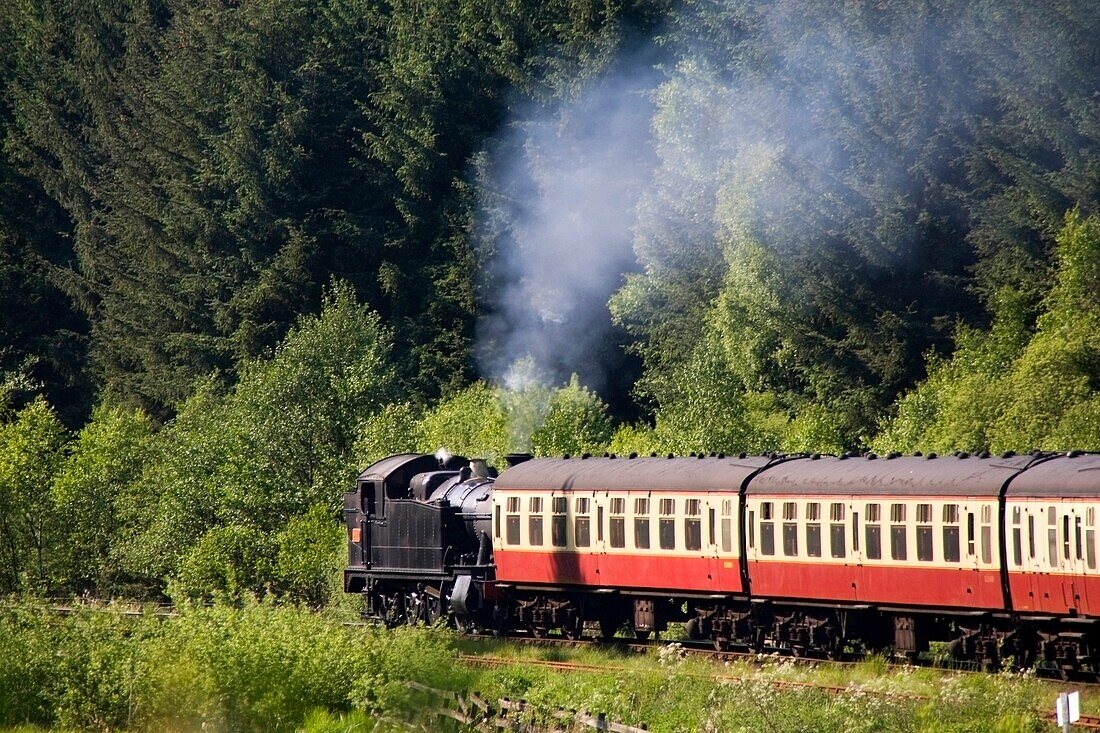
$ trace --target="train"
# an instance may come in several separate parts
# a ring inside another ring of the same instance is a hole
[[[916,658],[929,650],[989,668],[1049,668],[1068,674],[1095,675],[1100,669],[1100,580],[1097,515],[1100,508],[1100,453],[817,455],[570,456],[539,458],[513,453],[499,472],[482,460],[439,453],[391,455],[364,470],[344,500],[349,560],[344,573],[345,592],[365,595],[365,613],[389,624],[447,621],[459,629],[508,634],[612,637],[623,632],[645,638],[681,624],[687,638],[731,649],[833,658],[875,652]]]

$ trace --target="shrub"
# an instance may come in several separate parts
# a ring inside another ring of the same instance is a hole
[[[316,608],[324,607],[334,592],[339,594],[343,588],[334,588],[334,577],[338,576],[346,560],[346,546],[343,526],[335,521],[331,511],[325,505],[317,505],[305,514],[292,518],[276,538],[277,554],[275,571],[277,592],[289,599]]]
[[[209,601],[217,599],[239,601],[250,595],[261,596],[269,590],[274,580],[274,561],[277,544],[267,533],[247,526],[231,525],[212,529],[189,551],[169,585],[169,594],[177,601]]]

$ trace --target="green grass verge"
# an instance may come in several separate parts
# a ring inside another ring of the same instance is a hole
[[[426,718],[432,697],[405,684],[410,680],[439,689],[480,692],[485,699],[523,698],[531,705],[524,717],[535,725],[547,721],[558,706],[606,713],[610,719],[662,731],[915,731],[1039,731],[1052,729],[1044,712],[1062,687],[1027,676],[951,674],[935,670],[887,667],[880,659],[846,667],[795,665],[780,659],[722,665],[681,655],[675,645],[644,655],[607,649],[564,649],[462,640],[444,629],[381,629],[341,624],[348,617],[256,603],[245,607],[186,608],[175,618],[134,617],[88,610],[62,617],[31,605],[0,611],[0,730],[253,731],[304,731],[308,733],[379,733],[405,729],[400,721],[413,721],[433,730],[458,730],[456,722]],[[458,655],[474,652],[509,658],[508,665],[497,668],[467,668]],[[563,673],[531,664],[537,658],[600,666],[600,671]],[[1084,712],[1100,711],[1100,699],[1088,692]],[[795,684],[844,687],[839,694]]]

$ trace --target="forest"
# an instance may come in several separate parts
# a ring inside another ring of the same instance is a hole
[[[337,597],[345,534],[337,520],[344,492],[362,467],[394,451],[440,449],[495,459],[514,449],[536,454],[1100,450],[1100,5],[1088,0],[917,0],[813,5],[792,0],[561,0],[491,3],[448,0],[15,0],[0,6],[0,595],[202,600],[271,597],[319,608]]]

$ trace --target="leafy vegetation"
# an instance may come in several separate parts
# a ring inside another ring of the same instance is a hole
[[[438,701],[405,683],[410,680],[442,690],[477,691],[490,702],[505,697],[527,700],[526,723],[547,722],[558,707],[605,713],[611,719],[655,730],[900,731],[1043,730],[1055,687],[1025,674],[967,675],[927,669],[888,668],[878,659],[850,668],[812,667],[777,658],[724,665],[685,657],[675,643],[642,658],[606,650],[568,650],[498,645],[489,651],[512,662],[502,667],[471,669],[458,658],[464,643],[442,629],[349,627],[340,623],[343,617],[262,604],[238,607],[180,607],[178,617],[124,616],[106,608],[83,610],[62,619],[32,605],[0,611],[0,726],[30,725],[102,730],[390,730],[400,721],[415,721],[435,729],[445,722],[430,713]],[[565,674],[530,663],[549,655],[553,660],[581,662],[589,669]],[[1098,702],[1086,691],[1082,708],[1088,713]]]
[[[990,332],[963,331],[958,349],[950,360],[932,359],[928,379],[900,400],[898,413],[875,443],[879,449],[949,451],[956,448],[969,451],[1022,449],[1064,450],[1100,445],[1100,405],[1097,401],[1097,377],[1100,373],[1100,343],[1096,334],[1100,319],[1097,296],[1100,292],[1100,220],[1071,212],[1057,239],[1055,284],[1044,298],[1034,329],[1021,317],[1019,299],[1015,294],[1004,292]]]

